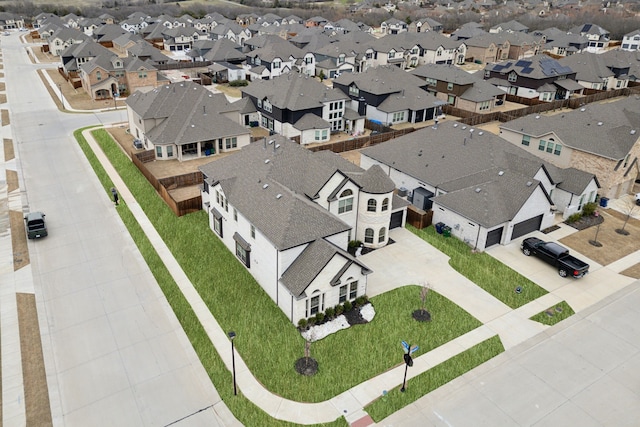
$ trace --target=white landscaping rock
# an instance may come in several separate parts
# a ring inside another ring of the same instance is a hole
[[[314,342],[319,340],[331,334],[350,327],[351,326],[344,315],[341,315],[334,319],[321,325],[311,327],[307,330],[301,333],[302,337],[307,341]],[[369,322],[375,317],[375,310],[369,302],[359,310],[363,318]]]

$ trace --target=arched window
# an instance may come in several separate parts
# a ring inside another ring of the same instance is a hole
[[[365,231],[365,243],[373,243],[374,237],[374,230],[370,228],[367,228]]]
[[[353,207],[353,191],[350,189],[346,189],[341,193],[339,197],[338,208],[338,213],[340,214],[352,211]]]
[[[378,242],[380,243],[384,242],[386,235],[386,228],[384,227],[379,230]]]
[[[367,209],[368,212],[376,212],[377,207],[377,203],[375,199],[374,200],[373,198],[368,200]]]
[[[387,211],[389,206],[389,199],[387,198],[385,198],[382,203],[381,211]]]

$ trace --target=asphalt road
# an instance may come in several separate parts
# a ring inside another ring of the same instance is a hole
[[[12,138],[17,149],[17,165],[24,209],[46,212],[49,231],[47,238],[29,243],[34,292],[36,296],[53,421],[55,426],[163,426],[167,425],[216,426],[222,423],[212,407],[221,400],[143,259],[118,216],[113,203],[100,184],[72,135],[73,130],[90,125],[105,124],[121,120],[121,111],[93,113],[63,113],[58,110],[36,72],[37,68],[55,68],[55,65],[39,65],[31,63],[17,33],[1,39],[2,54],[11,127],[3,129],[3,138]]]

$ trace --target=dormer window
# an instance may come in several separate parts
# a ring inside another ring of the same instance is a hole
[[[388,57],[389,59],[393,59],[395,56],[395,50],[394,52],[393,50],[389,52]]]
[[[345,63],[345,55],[341,53],[337,59],[337,65],[340,65]]]
[[[356,86],[350,86],[349,89],[349,95],[354,96],[359,96],[359,88]]]
[[[339,197],[338,208],[338,214],[340,214],[352,211],[353,207],[353,191],[350,189],[346,189],[341,193]]]
[[[508,81],[511,82],[516,82],[517,80],[517,75],[516,73],[512,71],[508,76]]]

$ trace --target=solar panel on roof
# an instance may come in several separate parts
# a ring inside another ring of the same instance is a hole
[[[528,67],[527,68],[523,68],[521,71],[522,74],[528,74],[532,72],[533,70],[534,72],[534,68]]]
[[[593,24],[585,24],[583,28],[584,33],[585,32],[587,32],[591,29],[592,25]]]
[[[493,70],[496,71],[500,71],[504,69],[505,67],[505,65],[497,64],[495,66],[494,64]]]
[[[531,61],[519,60],[520,61],[516,62],[515,66],[522,67],[526,67],[530,66],[532,62]]]

